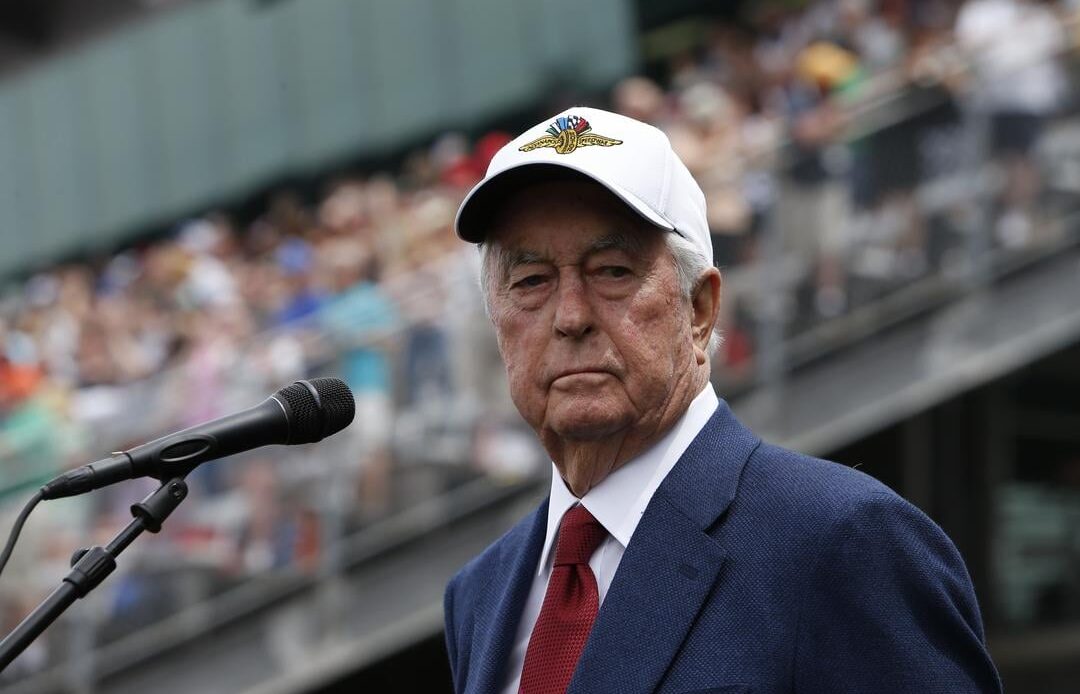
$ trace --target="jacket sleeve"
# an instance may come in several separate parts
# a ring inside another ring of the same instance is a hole
[[[960,555],[943,531],[919,510],[894,494],[875,493],[858,500],[824,536],[816,564],[803,586],[798,619],[794,690],[799,693],[855,692],[948,694],[1001,693],[1001,682],[985,646],[983,630],[974,591]]]
[[[460,670],[457,660],[457,654],[456,633],[454,627],[453,603],[456,577],[448,583],[444,596],[444,623],[446,648],[455,692],[460,692],[464,689],[459,681]]]

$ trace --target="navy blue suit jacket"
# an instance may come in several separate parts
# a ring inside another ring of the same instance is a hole
[[[968,573],[954,545],[928,517],[873,478],[841,465],[807,457],[763,443],[737,421],[724,401],[657,490],[631,539],[600,610],[568,691],[580,694],[691,693],[887,693],[956,694],[999,692],[1002,687],[984,644],[983,627]],[[449,584],[445,598],[447,646],[457,693],[498,693],[505,682],[507,660],[545,537],[547,501],[469,564]]]

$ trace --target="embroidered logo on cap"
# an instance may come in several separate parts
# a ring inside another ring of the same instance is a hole
[[[621,140],[614,139],[591,132],[591,126],[585,118],[574,115],[558,117],[547,129],[548,135],[543,136],[518,148],[522,152],[528,152],[539,148],[550,147],[560,154],[568,154],[580,147],[595,145],[606,147],[623,144]]]

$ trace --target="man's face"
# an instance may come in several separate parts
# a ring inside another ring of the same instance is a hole
[[[691,304],[680,292],[677,271],[661,232],[641,220],[605,190],[591,182],[563,181],[529,187],[509,199],[488,237],[494,246],[489,287],[491,312],[515,404],[552,453],[552,443],[598,441],[624,434],[643,439],[670,420],[671,409],[685,406],[697,391],[690,392],[696,364],[691,329]]]

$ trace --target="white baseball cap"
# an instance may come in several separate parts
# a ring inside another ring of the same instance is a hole
[[[619,114],[589,107],[573,107],[530,128],[500,149],[491,160],[484,178],[468,193],[458,210],[455,222],[456,233],[463,240],[479,244],[485,239],[488,215],[509,192],[504,184],[513,184],[515,177],[507,174],[533,166],[558,167],[580,173],[602,185],[653,225],[679,234],[691,242],[711,264],[713,259],[713,250],[707,222],[704,194],[686,167],[674,152],[666,135],[655,127]],[[543,180],[543,169],[538,167],[529,180]]]

